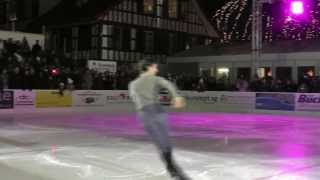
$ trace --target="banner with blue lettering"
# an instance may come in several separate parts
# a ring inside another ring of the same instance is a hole
[[[303,93],[300,93],[296,94],[296,110],[299,111],[319,111],[320,109],[320,94],[312,93],[305,94]]]
[[[294,111],[295,109],[295,94],[285,93],[256,93],[256,109],[267,110],[279,110]]]
[[[15,106],[13,106],[14,102],[14,95],[13,91],[3,91],[1,92],[0,90],[0,109],[11,109]]]

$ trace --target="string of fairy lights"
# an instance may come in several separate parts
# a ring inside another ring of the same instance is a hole
[[[264,41],[270,42],[281,39],[292,40],[320,40],[320,0],[309,0],[309,3],[306,5],[307,9],[304,13],[306,18],[302,20],[293,16],[282,14],[279,18],[279,14],[274,14],[274,6],[279,5],[279,4],[268,5],[269,8],[264,8],[262,17],[263,19],[263,35]],[[233,41],[247,41],[251,39],[252,16],[251,12],[252,0],[227,0],[225,4],[213,13],[212,18],[213,23],[218,32],[222,35],[221,42],[226,43]]]

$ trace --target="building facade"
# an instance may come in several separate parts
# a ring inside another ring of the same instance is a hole
[[[15,26],[15,30],[21,30],[21,31],[25,30],[27,24],[31,21],[32,21],[46,13],[58,4],[61,0],[49,0],[51,1],[45,0],[0,0],[0,28],[6,30],[12,29],[12,25],[14,22]]]
[[[202,11],[196,0],[117,0],[111,1],[89,0],[69,0],[64,1],[32,26],[36,27],[46,26],[48,43],[48,47],[56,52],[70,55],[74,59],[91,60],[101,60],[123,62],[136,62],[144,57],[152,57],[160,62],[164,62],[167,56],[194,46],[208,44],[218,37],[216,33]]]
[[[320,76],[320,63],[319,59],[320,55],[320,43],[317,41],[279,41],[271,44],[265,44],[262,53],[258,59],[251,54],[250,43],[240,43],[236,45],[227,45],[224,47],[212,47],[208,46],[179,53],[173,57],[168,58],[169,72],[173,73],[176,72],[179,74],[184,73],[180,71],[175,71],[180,67],[184,67],[184,71],[199,75],[203,74],[220,79],[223,77],[227,77],[230,83],[234,83],[242,74],[246,79],[251,80],[257,76],[260,78],[272,77],[273,79],[286,80],[292,80],[299,83],[303,78],[307,76],[309,77]]]

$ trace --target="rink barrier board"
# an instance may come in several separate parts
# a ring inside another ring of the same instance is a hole
[[[106,91],[98,91],[84,90],[80,90],[78,91],[74,91],[72,94],[72,106],[75,107],[102,107],[106,105],[105,103]]]
[[[0,93],[0,109],[10,109],[14,108],[14,91],[10,90],[5,90],[1,92]]]
[[[39,90],[35,91],[35,107],[37,108],[41,108],[60,107],[71,107],[72,105],[72,92],[70,92],[66,91],[62,93],[64,94],[60,94],[60,92],[56,90]]]
[[[187,107],[182,111],[189,112],[253,112],[274,111],[278,112],[283,111],[311,111],[315,112],[320,110],[320,94],[314,93],[291,93],[239,92],[217,92],[209,91],[205,92],[187,91],[180,91],[180,94],[187,100]],[[134,107],[130,97],[128,91],[97,90],[89,90],[65,91],[62,96],[58,90],[36,90],[32,91],[24,90],[4,90],[4,97],[0,97],[0,108],[11,109],[11,108],[18,109],[24,108],[28,109],[51,108],[65,108],[69,107],[76,108],[101,108],[107,111],[110,110],[114,111],[118,110],[123,112],[132,111]],[[168,104],[170,101],[170,97],[166,94],[161,94],[159,98],[163,101],[163,104]]]
[[[266,110],[270,110],[289,111],[294,111],[295,109],[295,94],[289,93],[263,93],[258,92],[257,94],[256,92],[255,105],[256,105],[255,109]]]

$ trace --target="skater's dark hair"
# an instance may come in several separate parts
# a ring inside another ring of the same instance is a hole
[[[152,59],[144,59],[140,61],[139,64],[139,68],[140,72],[144,72],[148,70],[149,67],[155,64],[157,64],[157,62]]]

